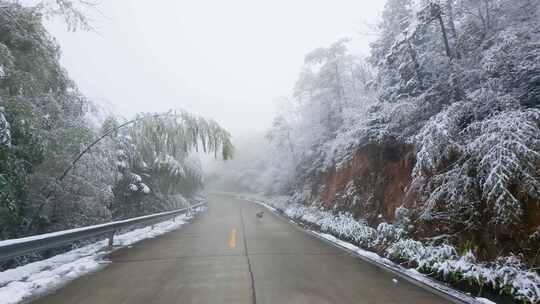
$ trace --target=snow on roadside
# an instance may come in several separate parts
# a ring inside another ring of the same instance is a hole
[[[460,292],[435,281],[414,269],[408,269],[396,264],[387,258],[382,257],[376,253],[362,249],[350,243],[341,240],[329,234],[321,233],[314,231],[309,231],[329,241],[347,249],[364,258],[374,263],[381,264],[398,272],[403,273],[410,277],[444,293],[449,294],[461,300],[466,303],[494,303],[484,298],[473,298]]]
[[[480,297],[477,297],[476,300],[481,303],[484,304],[498,304],[488,299]]]
[[[62,254],[57,255],[48,259],[32,263],[15,268],[0,272],[0,304],[15,304],[32,297],[38,296],[59,288],[76,278],[89,273],[97,271],[107,266],[110,262],[106,260],[108,240],[102,240]],[[153,238],[176,229],[185,224],[191,217],[184,214],[177,217],[176,221],[170,220],[155,224],[153,229],[148,227],[133,230],[119,235],[115,235],[114,240],[114,248],[128,246],[144,239]]]
[[[540,303],[540,276],[533,270],[527,269],[518,256],[501,257],[491,263],[478,262],[470,251],[464,254],[459,254],[455,248],[447,244],[433,245],[427,245],[407,237],[403,230],[397,225],[382,223],[375,229],[367,225],[364,221],[353,218],[351,214],[345,213],[334,214],[330,211],[315,207],[292,203],[284,197],[270,198],[258,195],[242,194],[238,196],[262,205],[272,210],[278,209],[290,219],[304,221],[319,227],[322,233],[315,232],[325,239],[338,244],[376,263],[380,263],[437,289],[461,297],[470,298],[459,292],[435,281],[423,273],[431,274],[448,280],[473,282],[480,286],[489,286],[525,303]],[[369,249],[384,246],[383,258],[374,252],[364,250],[359,248],[354,243]],[[403,262],[416,268],[405,268],[395,263],[390,260]],[[487,299],[481,298],[476,298],[475,302],[489,303]],[[345,242],[340,239],[351,240],[353,244]]]

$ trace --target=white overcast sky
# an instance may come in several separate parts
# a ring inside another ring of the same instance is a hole
[[[289,96],[302,66],[304,55],[315,48],[328,45],[338,39],[348,37],[353,39],[352,46],[355,53],[367,53],[369,43],[374,37],[358,33],[378,20],[385,1],[379,0],[192,0],[159,0],[147,1],[137,0],[104,1],[98,7],[104,16],[95,21],[98,32],[67,32],[64,24],[54,21],[47,26],[62,48],[62,63],[85,95],[124,117],[129,117],[138,112],[155,112],[181,108],[214,119],[235,134],[262,130],[269,126],[276,108],[275,100],[283,96]]]

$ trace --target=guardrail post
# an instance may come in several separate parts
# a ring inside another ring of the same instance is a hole
[[[113,248],[114,235],[115,231],[112,231],[109,236],[108,241],[108,248],[111,249]]]

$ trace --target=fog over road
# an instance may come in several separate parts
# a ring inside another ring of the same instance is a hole
[[[210,195],[209,200],[209,209],[178,230],[157,238],[136,243],[132,248],[124,248],[113,253],[110,257],[112,264],[100,271],[77,279],[59,291],[33,302],[41,304],[113,304],[128,303],[132,304],[199,303],[341,303],[446,303],[443,299],[403,280],[393,283],[394,276],[298,229],[286,221],[267,211],[261,221],[254,215],[263,208],[252,203],[222,195]]]

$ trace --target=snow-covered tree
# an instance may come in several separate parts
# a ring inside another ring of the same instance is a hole
[[[0,206],[0,238],[10,238],[110,221],[113,215],[116,185],[129,176],[132,181],[125,185],[141,195],[144,199],[153,195],[154,199],[147,209],[135,210],[134,214],[170,208],[181,203],[182,198],[173,199],[172,194],[188,195],[201,185],[199,163],[188,152],[197,148],[213,153],[221,153],[225,160],[233,155],[229,135],[214,122],[179,112],[173,115],[177,120],[158,118],[144,120],[128,129],[112,133],[87,150],[88,145],[118,124],[119,119],[106,119],[94,113],[96,106],[82,95],[59,63],[60,53],[59,47],[41,23],[44,17],[60,14],[67,18],[70,26],[85,28],[76,15],[81,6],[91,2],[63,1],[40,1],[37,6],[24,6],[15,1],[0,1],[0,103]],[[125,143],[132,161],[124,171],[118,171],[118,149]],[[142,166],[143,161],[153,167],[147,169]],[[81,158],[72,163],[79,153]],[[151,144],[154,151],[144,144]]]
[[[201,166],[197,158],[192,154],[200,149],[204,152],[213,154],[217,157],[219,152],[222,159],[227,160],[232,157],[233,150],[229,133],[213,121],[194,116],[184,112],[170,112],[163,115],[155,114],[143,114],[136,118],[137,122],[119,131],[116,137],[117,145],[117,167],[122,176],[117,182],[113,190],[115,197],[113,208],[116,216],[124,217],[181,207],[184,202],[184,197],[188,198],[202,189],[203,185],[203,176]],[[118,123],[110,123],[113,127]]]
[[[5,109],[4,115],[9,125],[11,137],[11,147],[2,147],[0,173],[8,186],[4,192],[8,198],[0,203],[9,205],[3,211],[10,224],[2,226],[2,237],[16,236],[21,233],[31,233],[51,225],[51,212],[43,210],[45,200],[52,210],[55,202],[65,192],[59,188],[55,197],[45,198],[46,194],[54,184],[54,176],[60,172],[69,159],[92,134],[85,117],[90,103],[81,95],[58,62],[59,56],[59,48],[43,27],[40,13],[34,9],[9,2],[2,2],[0,12],[0,27],[3,34],[0,40],[2,75],[0,79],[0,106]],[[20,228],[28,225],[30,221],[34,223],[31,228]]]
[[[4,113],[4,109],[2,106],[0,109],[0,145],[4,145],[9,146],[11,141],[11,137],[9,124],[5,117]]]
[[[416,160],[411,175],[412,182],[402,202],[416,205],[409,212],[411,225],[432,225],[431,233],[446,233],[448,240],[467,238],[478,247],[500,246],[483,242],[478,235],[514,240],[503,250],[526,251],[538,250],[538,245],[530,241],[531,229],[527,220],[539,201],[539,131],[538,108],[540,98],[540,2],[532,0],[388,0],[385,6],[378,34],[367,62],[347,52],[345,39],[309,53],[293,93],[295,115],[293,120],[278,116],[270,133],[274,146],[258,158],[263,164],[263,176],[273,184],[288,184],[280,192],[304,193],[309,188],[316,195],[329,172],[347,167],[360,148],[367,145],[399,144],[416,147]]]
[[[538,165],[538,139],[539,133],[537,111],[526,108],[536,105],[538,99],[535,78],[530,77],[538,68],[538,31],[538,24],[539,4],[524,0],[518,4],[510,1],[454,1],[452,5],[455,30],[455,54],[459,54],[451,63],[452,70],[462,75],[458,82],[449,82],[460,89],[461,94],[452,95],[457,102],[451,103],[429,119],[412,140],[418,147],[416,166],[413,173],[414,179],[413,186],[425,187],[423,219],[447,222],[452,229],[481,229],[490,223],[502,234],[522,233],[520,229],[507,229],[511,227],[521,228],[524,222],[524,211],[531,202],[538,200],[539,177],[535,169]]]

